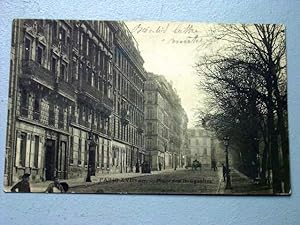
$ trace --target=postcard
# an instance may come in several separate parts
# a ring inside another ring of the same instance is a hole
[[[69,193],[98,193],[224,195],[291,195],[290,179],[287,92],[285,26],[281,24],[218,24],[186,22],[59,20],[14,19],[12,27],[11,54],[4,180],[4,192]]]

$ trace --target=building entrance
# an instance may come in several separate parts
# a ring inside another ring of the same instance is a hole
[[[95,156],[96,144],[91,144],[89,147],[89,151],[88,166],[89,166],[91,175],[94,176],[95,174]]]
[[[55,175],[55,140],[47,139],[46,141],[45,158],[45,176],[46,180],[53,180],[53,179]]]

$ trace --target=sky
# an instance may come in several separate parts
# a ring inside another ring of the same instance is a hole
[[[200,79],[195,70],[195,64],[199,59],[199,57],[208,53],[209,49],[202,47],[208,30],[211,28],[211,25],[200,23],[154,22],[130,22],[125,23],[137,41],[140,52],[144,60],[144,67],[146,71],[165,76],[167,80],[171,83],[181,99],[181,103],[187,114],[189,119],[188,127],[192,127],[196,125],[195,114],[195,109],[204,102],[204,97],[203,93],[200,93],[196,86]]]

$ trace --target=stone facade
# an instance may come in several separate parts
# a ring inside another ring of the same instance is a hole
[[[132,162],[143,161],[145,154],[143,132],[143,86],[145,78],[142,59],[131,35],[122,22],[98,21],[35,20],[14,20],[12,41],[7,139],[5,167],[5,183],[9,185],[17,181],[24,172],[32,173],[31,182],[37,182],[52,179],[56,176],[62,179],[85,176],[89,167],[92,176],[98,173],[118,172],[129,171],[128,166],[132,170]]]
[[[145,134],[146,149],[149,151],[152,170],[182,167],[185,164],[182,162],[184,158],[186,137],[185,139],[187,124],[188,121],[184,109],[182,108],[180,99],[169,82],[162,76],[149,73],[145,85],[145,116],[146,136]]]
[[[193,160],[198,160],[202,165],[203,166],[211,166],[212,156],[214,154],[212,151],[212,136],[210,132],[205,130],[206,129],[198,128],[192,128],[188,130],[190,139],[191,158],[191,162],[195,161]]]

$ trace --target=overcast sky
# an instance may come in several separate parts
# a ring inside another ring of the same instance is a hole
[[[186,112],[190,121],[188,126],[191,127],[195,125],[195,109],[199,103],[203,102],[203,95],[200,94],[196,87],[199,80],[194,67],[198,57],[207,53],[206,50],[201,45],[203,39],[211,25],[195,23],[141,22],[126,22],[126,24],[134,36],[138,44],[139,49],[145,62],[144,67],[148,72],[152,72],[156,74],[164,75],[168,81],[170,81],[180,97],[182,105]]]

